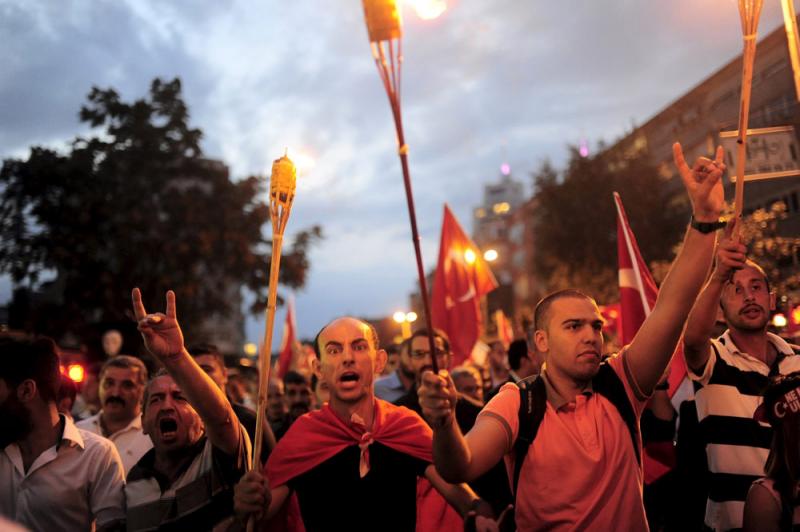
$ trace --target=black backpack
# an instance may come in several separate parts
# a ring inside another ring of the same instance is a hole
[[[518,482],[522,466],[530,446],[535,439],[546,409],[546,391],[544,382],[537,374],[518,382],[520,393],[519,422],[518,436],[514,446],[516,456],[513,483],[513,491],[516,497]],[[627,396],[622,382],[613,369],[608,363],[602,363],[597,375],[592,379],[592,388],[594,392],[603,395],[615,406],[629,430],[637,462],[641,467],[641,459],[638,441],[639,425],[632,406]]]

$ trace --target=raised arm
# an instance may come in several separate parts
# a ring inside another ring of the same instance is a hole
[[[503,457],[509,445],[507,433],[499,422],[485,415],[478,417],[474,426],[465,437],[461,432],[455,418],[455,406],[458,396],[454,383],[447,372],[443,370],[438,376],[429,371],[423,374],[421,387],[418,392],[423,414],[433,428],[433,452],[436,469],[446,481],[452,483],[469,482],[485,473]]]
[[[715,324],[723,288],[736,270],[740,269],[745,265],[746,257],[746,247],[732,236],[735,232],[736,219],[734,217],[726,228],[724,236],[720,242],[717,250],[715,267],[709,279],[695,303],[689,315],[684,334],[684,354],[688,367],[696,373],[702,372],[710,355],[710,340]]]
[[[162,363],[186,396],[189,402],[204,422],[206,432],[212,444],[227,454],[235,454],[239,447],[240,435],[240,425],[230,404],[224,394],[194,360],[185,349],[183,335],[176,317],[175,293],[171,290],[166,293],[166,313],[148,314],[143,306],[140,289],[134,288],[132,292],[133,308],[138,325],[148,351]]]
[[[689,312],[709,271],[716,237],[715,232],[704,233],[690,227],[685,234],[682,248],[672,265],[671,269],[661,286],[656,305],[641,327],[626,353],[628,365],[640,390],[647,395],[651,393],[671,358]],[[702,157],[697,160],[692,168],[688,168],[679,142],[673,146],[674,160],[691,201],[694,220],[701,223],[717,222],[724,206],[724,194],[721,178],[725,168],[722,148],[718,147],[715,161]]]

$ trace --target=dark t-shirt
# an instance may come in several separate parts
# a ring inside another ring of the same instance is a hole
[[[430,463],[392,449],[375,441],[369,446],[370,470],[363,479],[359,475],[360,449],[357,445],[349,446],[323,463],[288,482],[288,486],[297,494],[303,521],[307,532],[331,530],[365,531],[369,530],[414,531],[416,524],[416,485],[418,476],[423,476],[425,470]]]

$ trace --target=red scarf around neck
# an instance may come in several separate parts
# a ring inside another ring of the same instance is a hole
[[[362,461],[369,462],[368,447],[373,442],[378,442],[397,451],[428,462],[432,462],[432,432],[428,425],[415,413],[404,407],[400,407],[376,398],[372,431],[366,431],[362,425],[342,420],[326,403],[322,409],[305,414],[296,420],[271,453],[266,465],[266,473],[271,489],[283,485],[336,455],[348,446],[357,445],[362,446]]]

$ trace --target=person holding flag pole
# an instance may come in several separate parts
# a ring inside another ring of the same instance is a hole
[[[655,306],[633,341],[618,354],[603,362],[602,316],[594,300],[576,290],[563,290],[546,296],[535,308],[535,347],[545,355],[545,365],[540,377],[527,381],[521,388],[509,382],[487,405],[466,437],[455,422],[454,407],[458,394],[447,372],[425,373],[419,395],[422,409],[434,430],[434,462],[442,477],[449,482],[469,481],[482,474],[505,456],[516,495],[516,523],[519,530],[648,530],[642,497],[641,438],[638,432],[639,419],[647,401],[671,359],[689,311],[702,286],[711,263],[716,237],[710,226],[717,222],[724,207],[722,147],[718,148],[715,160],[700,157],[691,168],[686,164],[680,144],[673,146],[675,162],[694,209],[682,248],[663,284]]]

